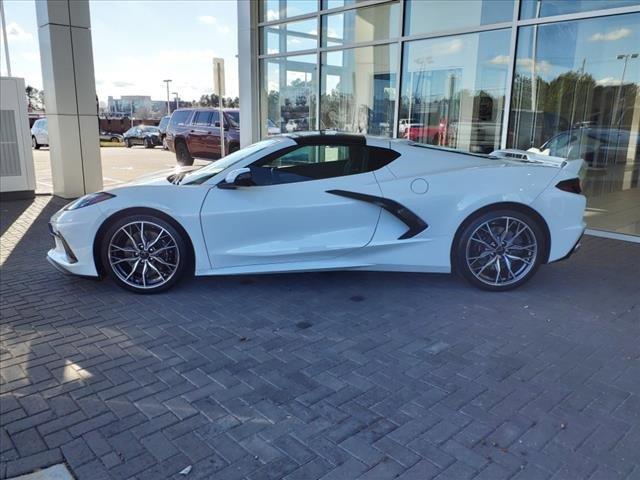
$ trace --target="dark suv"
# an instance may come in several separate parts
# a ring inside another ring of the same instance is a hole
[[[175,152],[177,161],[181,165],[192,165],[194,157],[201,158],[215,159],[220,158],[220,133],[219,110],[215,108],[187,108],[174,111],[166,131],[166,144],[170,151]],[[240,142],[239,125],[239,113],[237,109],[223,109],[224,123],[225,152],[230,153],[239,149]]]

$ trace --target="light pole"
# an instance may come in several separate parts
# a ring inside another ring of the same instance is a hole
[[[5,53],[6,65],[8,77],[12,77],[11,68],[10,58],[9,56],[8,37],[6,28],[4,6],[2,0],[0,0],[0,16],[2,31],[2,35]]]
[[[177,110],[179,107],[179,99],[178,92],[172,92],[175,97],[175,109]]]
[[[171,114],[170,109],[170,102],[169,85],[172,80],[170,79],[166,79],[162,81],[166,83],[167,97],[167,115],[169,115]]]
[[[627,64],[630,59],[637,59],[640,55],[640,54],[636,53],[632,53],[630,54],[620,54],[616,56],[616,60],[624,60],[624,65],[622,74],[616,97],[615,108],[616,116],[613,118],[618,117],[619,104],[621,99],[621,94],[622,86],[624,82],[624,78],[626,74]],[[624,112],[620,112],[619,118],[617,122],[617,126],[619,127]]]

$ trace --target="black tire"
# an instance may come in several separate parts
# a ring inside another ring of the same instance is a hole
[[[111,140],[112,143],[119,143],[119,139],[116,137],[112,137]]]
[[[147,214],[133,214],[119,218],[111,223],[107,229],[101,241],[100,250],[101,259],[104,269],[119,287],[136,293],[151,294],[167,290],[177,283],[184,274],[190,262],[190,254],[186,240],[173,223],[156,216]],[[131,250],[133,244],[121,230],[125,226],[136,242],[141,242],[140,229],[135,226],[143,221],[147,235],[152,238],[146,238],[147,245],[151,245],[151,252],[146,249],[146,262],[153,263],[162,271],[157,274],[149,268],[147,269],[141,253],[135,254],[119,254],[120,250],[112,249],[112,259],[116,255],[123,255],[131,258],[131,262],[127,261],[121,262],[122,267],[116,267],[110,260],[110,243],[118,244],[120,237],[126,241],[125,248]],[[169,237],[176,246],[164,251],[163,264],[155,261],[151,255],[153,251],[154,234],[162,232],[164,230],[159,240],[161,247],[156,250],[166,247]],[[137,266],[129,282],[125,277],[128,268],[133,270],[132,263]],[[159,279],[156,286],[146,284],[146,280],[151,283],[154,277]],[[175,268],[171,269],[161,266],[168,264],[174,265],[170,262],[175,262]],[[148,286],[135,285],[142,282]],[[141,280],[144,274],[145,281]],[[165,272],[167,277],[162,277]]]
[[[193,165],[194,160],[189,151],[187,146],[185,142],[180,141],[175,144],[176,159],[178,164],[182,166],[189,166]]]
[[[127,148],[131,148],[132,146],[131,140],[127,138],[127,140],[126,138],[124,142],[126,147]]]
[[[37,143],[37,141],[35,136],[32,136],[32,148],[36,150],[40,149],[41,145]]]
[[[227,153],[233,153],[239,150],[239,145],[237,144],[231,144],[229,147],[229,152]]]
[[[533,277],[543,260],[544,252],[546,252],[546,237],[542,227],[532,216],[517,210],[507,208],[484,212],[469,219],[462,226],[454,241],[452,256],[454,270],[471,284],[481,289],[492,291],[507,291],[521,286]]]
[[[150,137],[145,137],[144,142],[144,147],[148,149],[154,148],[154,146],[153,142]]]

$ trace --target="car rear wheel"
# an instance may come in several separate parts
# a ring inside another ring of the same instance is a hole
[[[175,149],[176,153],[176,158],[179,165],[185,166],[189,166],[193,165],[194,159],[190,154],[187,146],[183,141],[176,143]]]
[[[39,144],[38,143],[35,136],[32,136],[32,148],[36,150],[38,150],[39,149],[41,145]]]
[[[107,230],[102,242],[101,249],[102,264],[117,284],[122,288],[139,293],[156,293],[167,289],[174,285],[184,273],[188,260],[188,251],[186,241],[171,223],[152,215],[130,215],[115,221]]]
[[[144,140],[144,144],[145,148],[149,149],[154,147],[154,145],[152,139],[148,137],[147,136]]]
[[[112,137],[111,140],[112,143],[118,143],[119,141],[120,140],[116,137]]]
[[[545,250],[545,237],[539,224],[530,216],[519,211],[506,209],[487,212],[476,217],[466,224],[455,246],[454,259],[456,271],[474,286],[491,291],[503,291],[516,288],[528,281],[536,272],[542,260],[542,255]]]

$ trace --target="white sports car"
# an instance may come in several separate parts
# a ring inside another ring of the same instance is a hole
[[[56,244],[47,257],[57,267],[69,273],[94,277],[109,274],[121,287],[138,292],[161,292],[176,283],[183,274],[214,275],[312,271],[335,269],[458,273],[476,286],[490,290],[506,290],[521,285],[533,276],[539,265],[568,257],[578,246],[585,227],[583,216],[586,202],[579,185],[583,162],[512,150],[499,150],[488,156],[469,154],[394,140],[344,134],[315,132],[270,137],[199,169],[169,171],[77,199],[51,217],[50,228]]]

